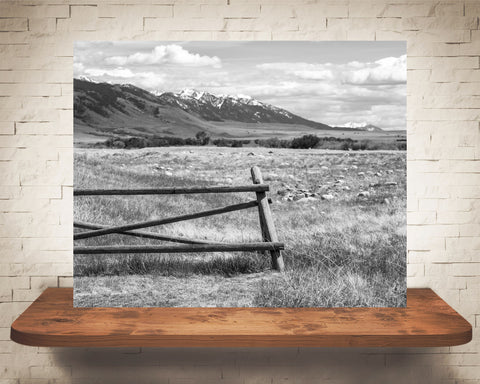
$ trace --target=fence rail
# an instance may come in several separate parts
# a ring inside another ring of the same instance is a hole
[[[165,195],[194,194],[217,193],[230,193],[253,192],[265,192],[269,191],[269,185],[263,184],[253,184],[255,185],[233,186],[223,186],[203,187],[181,188],[173,187],[175,188],[163,188],[141,189],[83,189],[74,191],[74,196],[88,196],[111,195]]]
[[[280,271],[285,270],[281,252],[284,248],[284,243],[279,243],[269,205],[273,202],[266,195],[270,187],[264,183],[259,167],[252,167],[251,172],[253,184],[241,186],[223,186],[179,188],[131,189],[86,189],[74,191],[74,196],[149,195],[165,195],[246,192],[255,192],[256,200],[209,210],[167,218],[114,226],[111,226],[74,221],[74,227],[87,230],[87,232],[74,233],[74,240],[86,239],[111,234],[117,234],[159,240],[186,244],[184,245],[148,245],[100,246],[74,246],[74,254],[110,254],[133,253],[182,253],[205,252],[232,252],[236,251],[259,252],[270,252],[273,268]],[[197,239],[190,239],[181,237],[150,232],[138,231],[139,229],[206,217],[252,208],[258,207],[260,226],[263,242],[247,243],[223,243]]]
[[[261,251],[278,251],[284,249],[284,244],[279,242],[258,242],[254,243],[223,243],[197,244],[177,246],[161,245],[163,246],[137,246],[133,245],[127,246],[106,246],[84,247],[78,247],[74,248],[74,254],[105,254],[128,253],[185,253],[208,252],[212,252]]]
[[[136,231],[125,231],[123,232],[119,232],[123,235],[126,235],[134,237],[153,239],[167,241],[179,243],[192,244],[212,244],[212,242],[210,241],[198,239],[190,239],[182,237],[161,234],[152,232]],[[75,222],[74,227],[85,229],[100,229],[109,228],[108,226],[81,222]]]
[[[83,239],[116,233],[121,233],[126,231],[138,229],[184,221],[200,218],[247,209],[258,205],[258,201],[252,201],[250,202],[237,204],[224,207],[196,213],[183,215],[164,219],[152,220],[112,227],[81,233],[74,235],[74,240]]]

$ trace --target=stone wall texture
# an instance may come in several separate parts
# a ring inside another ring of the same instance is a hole
[[[318,383],[480,383],[480,59],[479,0],[418,1],[414,0],[144,0],[72,0],[8,1],[0,0],[0,383]],[[123,349],[41,348],[21,346],[9,340],[10,323],[47,287],[72,286],[72,80],[73,42],[77,40],[123,40],[406,40],[408,56],[408,286],[432,288],[474,326],[474,340],[465,346],[439,348],[331,349],[312,348],[168,349],[134,348]]]

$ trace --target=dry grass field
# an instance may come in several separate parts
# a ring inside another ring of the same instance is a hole
[[[75,149],[75,188],[124,188],[250,184],[250,166],[259,165],[266,183],[271,185],[272,212],[280,241],[285,243],[285,272],[281,274],[270,270],[270,256],[255,253],[148,255],[74,255],[75,306],[182,306],[186,307],[215,306],[303,307],[314,306],[404,306],[406,302],[406,159],[404,151],[370,151],[358,152],[256,148],[164,147],[132,150],[112,149]],[[165,196],[110,196],[74,197],[74,220],[100,224],[117,224],[137,222],[195,212],[254,199],[254,193]],[[151,232],[228,242],[261,241],[258,212],[254,209],[145,229]],[[155,244],[155,240],[147,240],[118,235],[110,235],[75,242],[79,245]]]

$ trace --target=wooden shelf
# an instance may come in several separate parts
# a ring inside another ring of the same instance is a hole
[[[469,342],[472,337],[472,329],[469,323],[442,300],[430,289],[408,289],[408,308],[304,308],[300,309],[280,308],[73,308],[73,288],[49,288],[11,325],[11,340],[30,346],[101,347],[346,347],[430,347],[460,345]]]

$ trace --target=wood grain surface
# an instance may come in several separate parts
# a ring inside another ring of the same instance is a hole
[[[407,308],[184,308],[73,308],[73,288],[49,288],[11,325],[11,340],[30,346],[101,347],[427,347],[459,345],[469,342],[472,337],[472,326],[441,299],[430,289],[408,289]]]

